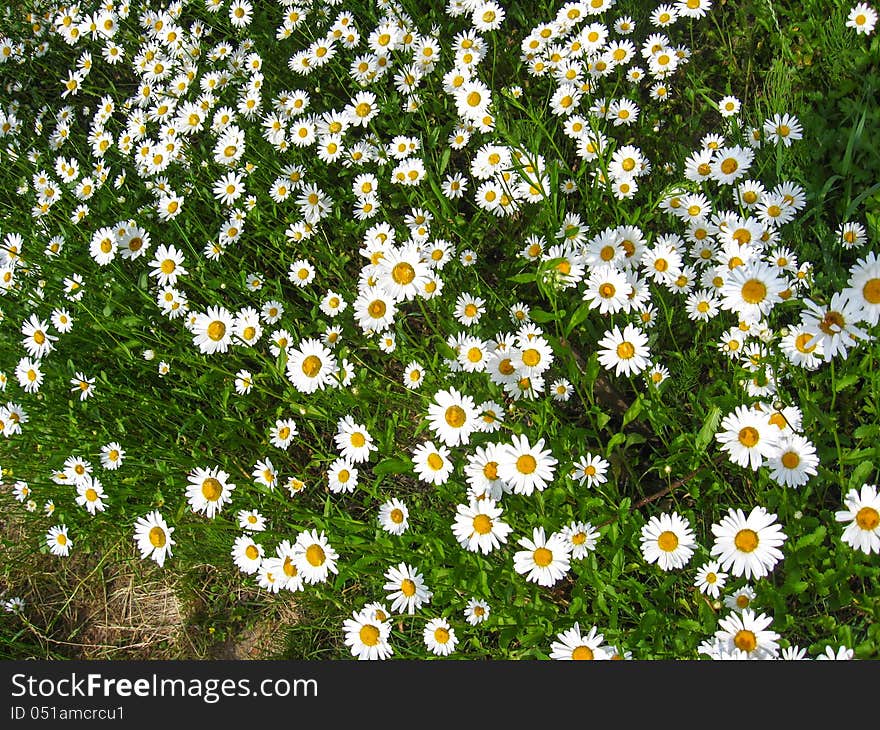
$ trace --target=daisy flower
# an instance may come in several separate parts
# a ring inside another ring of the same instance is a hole
[[[750,609],[746,609],[741,613],[733,613],[719,621],[720,629],[715,632],[715,638],[719,640],[730,653],[738,649],[737,658],[761,660],[775,659],[779,652],[778,640],[781,636],[768,628],[772,622],[772,618],[763,614],[757,615]]]
[[[585,522],[575,521],[564,526],[560,531],[560,535],[568,542],[571,552],[571,558],[572,560],[585,558],[595,548],[600,535],[597,529],[589,522]]]
[[[412,453],[412,459],[415,473],[421,481],[436,485],[444,484],[448,479],[455,466],[450,458],[450,452],[448,448],[442,445],[436,446],[433,441],[427,441],[415,447]]]
[[[610,463],[600,456],[587,453],[586,456],[582,456],[574,465],[572,470],[569,475],[578,481],[581,485],[585,484],[590,487],[607,482],[606,474]]]
[[[433,594],[425,585],[423,575],[414,567],[402,562],[395,567],[389,568],[384,574],[386,581],[383,587],[385,591],[389,592],[387,597],[391,602],[391,611],[412,615],[423,605],[429,603]]]
[[[391,627],[390,621],[377,619],[374,611],[367,609],[353,612],[352,617],[343,621],[343,629],[345,633],[344,643],[349,647],[352,654],[359,660],[383,660],[389,658],[394,652],[389,642]]]
[[[236,485],[228,481],[230,475],[218,467],[206,468],[196,467],[188,477],[188,485],[186,491],[186,495],[192,510],[198,513],[204,513],[207,517],[212,518],[220,511],[225,504],[231,501],[231,492],[235,490]]]
[[[597,627],[593,626],[586,634],[582,633],[579,626],[579,622],[575,622],[573,627],[558,634],[556,639],[550,646],[550,659],[557,660],[603,660],[610,659],[610,654],[607,647],[603,645],[604,635],[599,633]]]
[[[819,462],[814,445],[806,438],[797,434],[787,434],[780,439],[778,454],[770,457],[767,464],[770,471],[770,477],[779,484],[788,487],[801,487],[809,481],[810,476],[816,475]]]
[[[98,511],[103,512],[106,508],[104,501],[107,495],[104,491],[100,481],[93,477],[87,477],[86,480],[77,485],[77,496],[75,501],[79,505],[85,507],[92,516]]]
[[[203,354],[226,353],[232,342],[232,336],[234,325],[234,316],[224,307],[213,306],[208,308],[206,313],[197,314],[191,328],[193,343]]]
[[[471,433],[477,428],[477,420],[479,413],[471,396],[461,394],[454,387],[447,390],[439,391],[434,398],[434,402],[428,407],[428,419],[430,428],[441,441],[448,446],[468,445]]]
[[[780,548],[787,538],[776,522],[776,516],[760,506],[755,506],[747,518],[742,509],[729,509],[727,515],[718,523],[712,525],[711,529],[715,539],[710,553],[713,557],[717,556],[722,570],[730,570],[736,577],[759,578],[767,576],[784,556]]]
[[[65,557],[69,555],[73,543],[68,534],[68,527],[63,524],[50,527],[45,536],[47,546],[53,555]]]
[[[134,539],[141,554],[141,559],[151,558],[162,568],[166,558],[172,556],[171,548],[176,544],[171,536],[175,528],[169,527],[160,513],[155,509],[143,517],[138,518],[135,524]]]
[[[512,529],[508,524],[500,520],[502,510],[492,498],[487,498],[479,500],[471,500],[469,504],[457,504],[457,512],[452,528],[453,533],[461,546],[471,552],[480,552],[485,555],[497,548],[503,543],[507,542],[507,538]]]
[[[535,489],[542,491],[552,482],[557,462],[550,449],[543,449],[545,441],[542,437],[532,446],[525,435],[513,435],[511,444],[503,444],[498,451],[498,477],[510,486],[513,492],[517,494],[531,495]]]
[[[687,564],[693,554],[696,544],[693,531],[688,521],[673,511],[671,514],[664,513],[658,517],[654,516],[641,528],[641,548],[644,559],[649,563],[657,563],[660,568],[665,571],[682,568]]]
[[[766,460],[777,455],[779,448],[779,436],[778,429],[772,428],[767,419],[754,409],[742,405],[737,407],[733,413],[726,415],[720,424],[723,430],[716,433],[715,437],[721,444],[721,450],[727,452],[731,461],[741,466],[748,466],[756,471]]]
[[[453,652],[458,641],[455,632],[446,619],[438,617],[430,620],[423,630],[423,639],[426,647],[434,654],[440,656],[447,656]]]
[[[721,590],[726,583],[727,573],[721,571],[718,562],[711,560],[702,565],[698,570],[693,585],[703,594],[711,597],[715,599],[719,598]]]
[[[854,29],[857,34],[869,35],[873,33],[878,18],[878,14],[868,3],[860,2],[850,9],[844,26]]]
[[[564,577],[570,567],[571,550],[568,542],[562,535],[555,533],[545,538],[544,527],[534,527],[532,538],[524,537],[519,539],[518,544],[525,549],[514,553],[514,568],[517,573],[525,575],[527,581],[537,583],[542,586],[551,586]]]
[[[367,430],[365,425],[355,422],[353,416],[349,415],[340,419],[337,423],[337,432],[334,436],[334,442],[341,455],[354,463],[360,463],[368,461],[372,452],[377,450],[374,440]]]
[[[250,510],[240,510],[237,514],[238,524],[241,529],[256,532],[265,531],[266,523],[265,517],[255,509]]]
[[[850,290],[833,293],[830,303],[826,305],[819,305],[809,299],[804,299],[805,310],[801,314],[801,327],[815,335],[806,345],[821,344],[825,361],[829,362],[837,355],[847,356],[848,350],[854,343],[868,339],[868,334],[855,325],[866,320],[866,314],[859,298],[853,297]]]
[[[850,489],[843,499],[844,509],[835,513],[835,521],[848,523],[843,532],[841,539],[852,548],[869,555],[873,552],[880,554],[880,499],[876,485],[863,484],[860,490]]]
[[[763,122],[763,130],[766,138],[775,143],[781,143],[787,147],[791,145],[793,141],[802,139],[803,134],[803,130],[798,119],[792,115],[777,113]]]
[[[338,573],[336,562],[338,558],[338,554],[330,545],[322,530],[319,534],[315,529],[299,533],[294,544],[293,549],[295,564],[305,583],[312,584],[326,581],[330,573]]]
[[[749,585],[744,585],[729,595],[724,597],[723,603],[725,607],[735,611],[740,612],[750,607],[756,596],[755,590]]]
[[[475,626],[487,620],[491,610],[489,604],[482,599],[473,597],[469,599],[464,611],[465,619],[469,625]]]
[[[248,535],[240,535],[235,540],[231,552],[233,562],[240,571],[251,576],[259,570],[264,554],[264,548],[253,540],[255,539]]]
[[[379,509],[378,518],[379,525],[384,531],[394,535],[400,535],[404,533],[409,525],[408,520],[409,514],[408,509],[404,503],[398,498],[392,498],[381,505]]]
[[[290,349],[286,369],[287,377],[297,390],[303,393],[312,393],[319,389],[323,390],[330,382],[336,370],[336,361],[331,350],[324,346],[317,338],[306,338],[295,348]]]
[[[650,365],[650,352],[647,346],[648,338],[640,329],[631,324],[627,324],[622,332],[616,325],[597,343],[600,348],[598,357],[601,364],[608,370],[614,369],[616,375],[631,375],[640,373]]]
[[[112,470],[118,469],[122,463],[126,453],[118,442],[113,441],[101,447],[101,453],[100,458],[101,464],[105,469]]]

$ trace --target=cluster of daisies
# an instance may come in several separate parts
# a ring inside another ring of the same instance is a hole
[[[526,93],[519,85],[493,91],[488,78],[495,32],[504,32],[507,13],[495,0],[449,0],[445,9],[454,30],[424,32],[396,1],[380,0],[370,20],[332,0],[305,5],[284,0],[267,9],[243,0],[203,0],[216,25],[188,19],[188,2],[62,4],[44,17],[28,14],[33,37],[19,42],[0,37],[0,64],[43,58],[58,43],[77,57],[57,80],[61,103],[29,112],[15,102],[0,104],[0,136],[14,144],[0,154],[31,170],[17,192],[28,202],[39,236],[0,230],[0,296],[25,302],[15,380],[26,398],[43,399],[45,382],[63,371],[66,392],[80,402],[105,397],[94,376],[51,358],[112,277],[140,282],[150,299],[149,324],[177,330],[190,355],[244,364],[231,380],[242,398],[273,374],[266,362],[284,362],[282,386],[308,398],[352,385],[357,371],[339,344],[376,348],[397,369],[400,386],[423,397],[420,415],[428,433],[407,451],[415,480],[439,493],[455,495],[447,535],[465,552],[501,557],[524,582],[548,589],[565,580],[602,537],[591,521],[570,520],[552,532],[537,524],[515,533],[516,506],[562,480],[590,488],[607,482],[610,463],[597,452],[554,454],[547,439],[516,420],[518,401],[570,401],[579,388],[560,373],[551,337],[519,300],[507,309],[500,327],[486,298],[444,284],[479,262],[473,243],[448,241],[435,206],[472,203],[495,216],[510,216],[555,195],[609,194],[614,205],[636,205],[639,189],[675,172],[671,161],[655,166],[637,143],[647,104],[664,104],[691,51],[674,39],[677,30],[711,11],[711,0],[660,2],[645,21],[610,14],[616,0],[573,1],[525,33],[518,46],[529,86],[547,84],[548,120],[560,134],[551,156],[535,146],[510,144],[497,129],[498,113],[523,109]],[[805,207],[805,191],[793,182],[764,186],[757,173],[762,148],[799,141],[804,133],[795,115],[774,114],[753,127],[741,119],[742,102],[731,94],[718,100],[719,129],[705,135],[659,203],[664,226],[595,224],[572,202],[554,230],[527,230],[506,254],[519,265],[537,270],[570,312],[582,307],[605,330],[593,345],[606,371],[659,388],[669,376],[653,328],[670,296],[701,333],[723,322],[714,346],[735,369],[747,404],[724,416],[716,440],[734,465],[766,469],[782,487],[801,487],[817,474],[818,456],[786,387],[795,367],[811,371],[867,343],[880,318],[880,265],[861,223],[845,221],[836,233],[839,247],[854,258],[846,285],[826,299],[809,299],[813,267],[786,244],[785,228]],[[306,529],[272,542],[264,538],[273,519],[245,500],[281,487],[293,498],[307,486],[302,473],[285,474],[290,446],[305,437],[296,418],[283,416],[263,425],[272,451],[253,462],[250,488],[239,488],[220,464],[194,466],[179,494],[195,516],[213,521],[237,504],[231,563],[269,593],[326,583],[348,555],[333,548],[324,530]],[[777,658],[780,649],[768,617],[749,608],[755,591],[747,584],[722,597],[728,574],[747,580],[766,578],[782,558],[785,537],[773,514],[756,505],[749,514],[733,508],[712,529],[714,540],[692,586],[733,610],[700,652],[714,658]],[[359,659],[389,659],[395,616],[433,612],[433,593],[419,565],[395,561],[384,573],[383,595],[344,621],[345,643]],[[357,492],[381,446],[358,417],[339,417],[322,485],[336,500]],[[115,440],[101,447],[99,476],[89,460],[72,454],[51,477],[90,518],[104,512],[114,493],[103,485],[126,455]],[[663,571],[682,570],[700,549],[688,519],[674,512],[651,516],[640,535],[641,557]],[[428,302],[452,310],[439,366],[394,357],[407,317],[421,317]],[[842,541],[866,554],[880,553],[880,502],[876,486],[867,484],[844,495]],[[142,557],[163,566],[173,555],[175,527],[155,508],[135,520],[132,537]],[[596,625],[584,634],[577,622],[549,647],[552,659],[629,658],[630,651],[606,645]],[[356,222],[360,239],[333,243],[360,265],[353,281],[312,255],[340,217]],[[440,657],[453,653],[460,639],[445,607],[437,607],[422,631],[425,648]],[[445,104],[445,163],[436,171],[419,113],[427,102]],[[393,537],[412,529],[407,501],[393,495],[374,508],[375,524]],[[249,259],[251,219],[275,210],[279,223],[260,260]],[[260,48],[247,34],[257,10],[278,20],[271,49]],[[0,405],[0,433],[15,437],[30,420],[20,403]],[[65,524],[54,524],[44,538],[53,555],[69,556],[75,538]],[[475,595],[459,608],[472,628],[490,619],[490,603]],[[859,33],[872,33],[877,13],[861,2],[846,22]],[[285,55],[284,89],[264,74],[265,53]],[[206,238],[194,245],[182,232],[188,209],[196,210]],[[232,266],[240,285],[207,292],[204,281]],[[21,479],[12,486],[15,498],[36,512],[38,495]],[[107,74],[130,74],[113,93],[101,86]],[[430,396],[424,390],[436,366],[443,376]],[[158,361],[159,376],[172,371],[174,354]],[[782,319],[798,304],[799,320]],[[568,169],[587,169],[579,182]]]

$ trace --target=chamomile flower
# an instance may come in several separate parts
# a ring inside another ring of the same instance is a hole
[[[194,512],[203,513],[208,517],[212,518],[221,511],[223,506],[231,500],[231,494],[237,486],[229,481],[229,474],[218,467],[208,468],[197,467],[189,474],[186,495],[191,508]]]
[[[73,541],[69,536],[67,526],[63,524],[50,527],[45,536],[45,540],[50,552],[54,555],[64,557],[68,556],[73,546]]]
[[[356,489],[358,482],[358,469],[348,460],[341,456],[333,461],[329,468],[327,473],[328,485],[331,492],[336,493],[348,493],[352,492]]]
[[[537,583],[542,586],[548,587],[553,585],[565,576],[570,567],[571,549],[567,540],[561,534],[555,533],[546,538],[543,527],[534,527],[531,538],[523,537],[519,539],[518,544],[524,549],[514,554],[514,571],[525,576],[527,581]]]
[[[400,535],[407,530],[409,523],[409,511],[405,504],[398,498],[392,498],[381,505],[379,509],[378,518],[379,525],[384,531],[394,535]]]
[[[664,571],[683,568],[688,562],[693,554],[696,544],[693,531],[688,521],[676,512],[654,515],[641,529],[641,548],[644,559],[649,563],[656,563]]]
[[[454,630],[446,619],[438,617],[430,620],[425,626],[423,630],[423,639],[426,647],[434,654],[440,656],[447,656],[454,652],[458,639]]]
[[[383,587],[387,594],[387,599],[391,601],[391,612],[405,613],[412,615],[424,605],[430,603],[433,593],[425,584],[423,575],[413,566],[403,562],[391,567],[383,574],[386,581]]]
[[[343,629],[345,633],[344,643],[349,647],[353,656],[360,660],[381,660],[388,659],[394,652],[389,642],[391,629],[391,623],[387,620],[380,620],[369,610],[354,611],[352,617],[343,621]]]
[[[169,527],[161,514],[158,510],[153,510],[145,516],[138,518],[135,524],[134,538],[142,559],[151,558],[162,568],[166,559],[172,556],[171,548],[176,544],[171,536],[176,528]]]
[[[107,496],[100,481],[96,478],[92,477],[88,477],[77,485],[77,492],[76,503],[81,506],[85,507],[92,516],[98,511],[103,512],[106,508],[104,500]]]
[[[719,621],[720,629],[715,633],[715,637],[725,645],[725,650],[732,652],[737,649],[736,657],[746,659],[775,659],[779,652],[778,640],[781,636],[768,628],[772,622],[772,618],[763,614],[757,615],[750,609],[746,609],[741,613],[732,613]]]
[[[880,499],[876,485],[863,484],[860,489],[850,489],[844,497],[843,504],[845,509],[835,512],[835,521],[848,523],[845,528],[841,537],[842,541],[854,549],[869,555],[873,552],[880,554]]]
[[[734,591],[730,595],[724,596],[723,605],[732,610],[740,613],[751,606],[757,595],[755,590],[749,585],[744,585]]]
[[[776,516],[760,506],[755,506],[747,517],[741,509],[730,509],[720,522],[712,525],[711,529],[715,539],[710,552],[713,557],[717,556],[722,569],[729,570],[737,577],[758,578],[768,575],[783,556],[780,548],[787,538],[776,521]]]
[[[557,660],[604,660],[612,658],[608,648],[603,645],[605,635],[598,633],[597,626],[592,626],[585,635],[580,629],[579,622],[575,622],[573,627],[558,634],[556,640],[551,643],[550,650],[550,659]]]
[[[694,582],[694,586],[703,594],[715,599],[719,598],[720,594],[726,583],[727,573],[721,571],[717,561],[711,560],[704,563],[698,570]]]
[[[424,381],[424,368],[416,361],[411,361],[404,370],[403,377],[403,383],[405,387],[411,390],[419,389]]]

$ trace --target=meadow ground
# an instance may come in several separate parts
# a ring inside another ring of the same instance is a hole
[[[880,259],[880,48],[872,5],[841,0],[608,0],[519,2],[394,0],[34,2],[8,5],[0,21],[0,402],[0,657],[132,659],[395,658],[877,659],[880,642],[880,415]]]

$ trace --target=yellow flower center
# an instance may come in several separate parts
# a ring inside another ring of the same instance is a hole
[[[466,420],[466,413],[462,408],[456,405],[454,405],[447,408],[445,414],[445,419],[448,425],[454,428],[461,428],[464,424]]]
[[[402,524],[404,520],[404,514],[402,510],[398,508],[396,508],[391,511],[389,516],[391,521],[396,524]]]
[[[385,315],[386,309],[386,305],[384,301],[380,300],[373,300],[368,307],[368,312],[370,316],[377,319],[381,318]]]
[[[516,467],[519,472],[523,474],[530,474],[536,471],[537,467],[537,461],[531,454],[524,454],[519,456],[516,462]]]
[[[312,544],[307,549],[305,554],[306,558],[310,565],[317,567],[324,563],[326,557],[323,548],[317,544]]]
[[[545,567],[551,564],[553,557],[552,552],[548,549],[544,547],[538,547],[533,554],[534,563],[540,567]]]
[[[207,328],[207,334],[210,339],[216,342],[222,339],[226,332],[226,325],[221,321],[215,320],[210,323]]]
[[[245,548],[245,556],[250,560],[255,560],[258,558],[259,554],[258,548],[251,544]]]
[[[303,361],[301,367],[302,372],[308,377],[311,378],[315,378],[321,369],[322,365],[321,359],[314,355],[308,355]]]
[[[737,161],[733,158],[727,158],[721,162],[720,168],[723,174],[728,175],[732,174],[738,169],[739,165]]]
[[[489,534],[492,529],[492,521],[486,514],[478,514],[473,519],[473,527],[475,532],[481,535]]]
[[[658,536],[657,541],[658,547],[662,550],[668,552],[674,551],[679,546],[679,540],[676,534],[670,531],[664,531]]]
[[[165,546],[166,542],[166,536],[164,530],[158,526],[151,527],[149,534],[149,542],[156,548],[161,548]]]
[[[874,278],[867,281],[864,286],[862,293],[865,300],[870,304],[880,304],[880,278]]]
[[[582,645],[575,648],[572,652],[571,656],[572,660],[594,660],[594,653],[588,646]]]
[[[747,448],[751,448],[755,446],[760,439],[760,435],[757,429],[751,426],[747,426],[739,430],[738,439],[741,444]]]
[[[380,633],[379,629],[372,625],[369,624],[362,627],[359,632],[359,637],[362,643],[367,646],[376,646],[379,642]]]
[[[862,530],[871,531],[875,530],[880,522],[880,513],[875,509],[866,505],[860,509],[856,516],[856,523]]]
[[[617,346],[616,351],[618,357],[625,360],[633,358],[635,355],[635,347],[631,343],[627,342],[622,342]]]
[[[744,300],[750,304],[755,304],[759,303],[765,299],[767,295],[767,286],[761,281],[757,279],[750,279],[743,284],[741,292]]]
[[[799,465],[800,461],[800,457],[797,453],[792,451],[788,451],[782,455],[781,459],[781,463],[788,469],[795,469]]]
[[[201,488],[203,496],[209,501],[217,501],[222,493],[222,485],[216,478],[210,477],[203,481]]]
[[[751,553],[758,547],[759,542],[757,532],[747,528],[739,531],[734,538],[735,547],[742,552]]]

